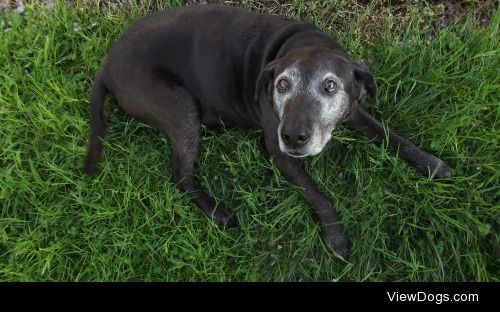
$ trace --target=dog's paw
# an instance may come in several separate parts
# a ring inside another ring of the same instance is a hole
[[[221,228],[233,228],[237,226],[238,224],[237,219],[232,211],[226,208],[223,204],[219,203],[218,205],[212,213],[211,218],[216,225]]]
[[[435,178],[444,179],[448,179],[452,177],[453,175],[452,169],[442,160],[440,159],[438,159],[436,163],[435,169],[437,170],[435,176]]]
[[[332,224],[330,225],[326,225],[322,226],[322,239],[325,245],[331,253],[343,259],[347,259],[349,255],[349,246],[347,238],[341,225],[337,224]]]
[[[99,170],[99,167],[97,163],[87,160],[86,160],[84,165],[83,170],[86,175],[90,177],[95,177],[97,174]]]
[[[444,161],[433,155],[425,153],[423,157],[420,160],[416,167],[418,169],[426,175],[430,175],[434,174],[435,179],[450,179],[453,175],[452,169]]]

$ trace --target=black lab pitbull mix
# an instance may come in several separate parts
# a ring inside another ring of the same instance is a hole
[[[263,130],[265,148],[287,180],[303,188],[303,195],[321,224],[323,241],[330,250],[343,256],[348,254],[347,238],[329,199],[317,190],[313,182],[300,165],[296,158],[319,154],[330,139],[332,131],[341,123],[358,130],[379,144],[385,137],[384,127],[359,105],[368,97],[376,100],[377,88],[373,75],[364,67],[352,62],[345,51],[334,40],[310,24],[291,21],[281,17],[254,13],[240,9],[216,5],[204,5],[193,7],[182,7],[155,13],[136,22],[116,41],[94,82],[91,101],[91,127],[90,144],[85,167],[86,172],[91,175],[96,172],[104,130],[103,106],[105,94],[110,92],[124,111],[145,121],[167,135],[172,145],[173,180],[183,190],[192,194],[196,205],[220,227],[236,226],[236,220],[231,210],[220,204],[200,189],[194,174],[195,161],[200,147],[200,125],[222,122],[239,127],[257,127]],[[442,160],[421,150],[410,142],[394,133],[389,133],[389,146],[425,174],[433,173],[440,178],[451,177],[451,170]]]

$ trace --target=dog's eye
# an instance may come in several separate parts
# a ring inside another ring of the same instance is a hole
[[[334,80],[329,79],[331,80],[327,80],[324,85],[324,89],[326,92],[331,93],[335,91],[337,87],[337,85]]]
[[[277,83],[276,85],[278,92],[283,93],[287,91],[288,91],[289,87],[289,82],[285,79],[280,79]]]

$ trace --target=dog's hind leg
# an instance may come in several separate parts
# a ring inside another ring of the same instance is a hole
[[[449,166],[441,159],[422,150],[409,141],[391,131],[389,134],[389,146],[393,151],[398,151],[402,158],[410,162],[418,169],[425,174],[430,174],[436,172],[435,176],[438,178],[449,178],[452,176],[452,172]],[[359,130],[369,138],[377,143],[381,143],[386,136],[384,128],[379,121],[378,121],[365,110],[361,106],[357,106],[350,115],[347,121],[347,126],[353,129]]]
[[[236,219],[233,213],[229,210],[221,203],[217,204],[214,199],[205,193],[200,187],[194,175],[195,160],[199,151],[200,137],[200,124],[195,125],[193,123],[189,129],[187,127],[182,130],[178,129],[169,132],[175,132],[175,134],[169,135],[172,145],[172,180],[177,183],[182,190],[191,194],[195,202],[207,216],[213,220],[219,227],[232,227],[236,226]]]
[[[221,203],[217,204],[215,200],[203,191],[196,180],[194,172],[195,168],[195,162],[199,151],[200,143],[200,129],[201,123],[200,112],[196,100],[189,91],[180,86],[174,85],[163,85],[150,91],[147,95],[147,109],[144,107],[135,115],[150,122],[154,126],[163,132],[169,137],[172,148],[172,180],[184,191],[192,195],[194,201],[208,217],[210,217],[219,227],[232,227],[236,225],[236,219],[232,212],[224,207]]]

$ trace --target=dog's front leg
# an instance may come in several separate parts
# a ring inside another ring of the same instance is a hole
[[[435,177],[439,178],[449,178],[452,176],[452,172],[449,166],[441,159],[422,150],[409,141],[403,138],[391,131],[389,134],[389,147],[394,151],[398,151],[402,158],[408,161],[425,174],[430,174],[436,171]],[[347,121],[347,126],[353,129],[359,130],[370,139],[380,144],[385,137],[384,128],[379,121],[378,121],[359,105],[351,112],[351,114]]]
[[[301,166],[297,159],[282,153],[279,148],[276,127],[273,131],[264,129],[264,137],[266,149],[269,154],[273,159],[275,163],[287,180],[303,189],[303,196],[313,209],[313,213],[318,219],[320,223],[322,231],[322,237],[326,246],[332,251],[346,258],[348,252],[347,239],[343,228],[338,222],[338,217],[329,199],[325,197],[322,193],[317,190],[312,180]]]

